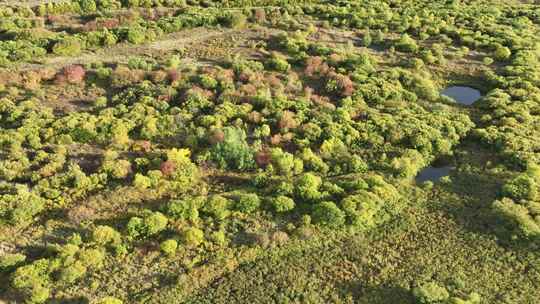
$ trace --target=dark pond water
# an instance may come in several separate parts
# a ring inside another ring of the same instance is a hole
[[[448,176],[450,172],[453,168],[452,166],[448,166],[436,167],[431,166],[426,168],[419,172],[415,179],[418,184],[419,184],[423,183],[427,181],[438,182],[440,178],[445,177],[443,176]]]
[[[452,86],[445,89],[441,94],[448,97],[454,99],[457,103],[465,105],[470,105],[482,97],[480,91],[476,89],[470,87],[462,86]]]

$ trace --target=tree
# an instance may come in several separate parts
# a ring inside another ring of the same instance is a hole
[[[160,232],[166,228],[168,223],[168,218],[160,212],[153,212],[146,210],[141,217],[133,217],[128,221],[127,228],[128,235],[132,238],[144,238],[149,236],[154,235]]]
[[[362,38],[362,46],[367,47],[368,47],[372,44],[373,40],[370,32],[369,29],[364,33],[364,34]]]
[[[319,188],[322,184],[322,179],[318,176],[311,173],[305,173],[296,181],[295,194],[301,199],[307,201],[313,201],[319,199],[321,195]]]
[[[335,227],[344,225],[345,223],[346,216],[345,212],[340,209],[335,203],[329,201],[325,201],[315,205],[313,209],[312,216],[313,220],[317,223],[323,225]]]
[[[259,197],[256,193],[242,193],[237,196],[235,206],[236,209],[244,213],[253,213],[259,208],[261,201]]]
[[[100,245],[114,245],[112,246],[119,245],[121,242],[121,237],[120,233],[116,231],[116,230],[109,226],[101,225],[102,226],[98,226],[93,230],[92,235],[92,240],[96,243]]]
[[[285,212],[293,210],[295,206],[295,204],[294,200],[286,196],[281,195],[272,199],[272,204],[276,212]]]
[[[218,195],[214,195],[203,205],[202,210],[205,213],[210,215],[218,220],[222,220],[226,218],[230,215],[230,210],[228,210],[231,204],[230,200],[222,196]]]
[[[417,287],[413,289],[413,294],[419,303],[425,304],[436,303],[447,300],[450,296],[447,290],[443,287],[434,282],[428,282]]]
[[[199,217],[199,209],[203,202],[201,198],[191,198],[193,199],[178,200],[174,200],[169,203],[167,209],[167,214],[177,219],[186,220],[192,221],[192,222],[196,221]]]
[[[75,262],[62,269],[60,273],[60,280],[61,280],[67,283],[72,283],[79,279],[85,275],[88,268],[79,261],[75,261]]]
[[[133,44],[140,44],[144,42],[146,40],[145,29],[141,27],[133,26],[135,27],[130,27],[127,32],[127,38],[126,36],[127,41]]]
[[[183,234],[183,238],[184,242],[186,245],[195,247],[202,243],[204,240],[204,232],[198,228],[190,227],[185,230]]]
[[[495,48],[495,50],[493,56],[496,60],[501,61],[505,61],[509,59],[512,54],[511,50],[507,47],[505,47],[501,45],[497,45]]]
[[[503,199],[495,201],[492,206],[493,210],[503,219],[508,223],[509,228],[518,234],[525,237],[525,238],[536,239],[540,236],[540,226],[535,220],[525,206],[517,204],[510,198],[503,198]]]
[[[170,256],[174,256],[176,252],[178,245],[177,241],[173,239],[169,239],[164,241],[160,244],[160,248],[166,255]]]
[[[82,48],[80,41],[76,38],[67,37],[59,41],[55,44],[54,45],[52,50],[54,54],[62,56],[72,56],[77,55],[81,52]]]
[[[400,39],[396,42],[396,49],[403,52],[412,53],[416,52],[418,50],[418,46],[415,40],[412,38],[407,34],[403,34]]]
[[[254,164],[253,151],[246,141],[246,135],[244,131],[236,127],[227,127],[223,129],[223,141],[219,142],[212,147],[211,151],[211,158],[222,168],[245,170],[253,168]]]
[[[517,201],[524,200],[536,200],[538,196],[538,186],[535,180],[526,174],[522,174],[506,183],[502,188],[502,195],[513,199]]]
[[[98,301],[97,304],[123,304],[123,302],[119,299],[112,297],[105,297]]]

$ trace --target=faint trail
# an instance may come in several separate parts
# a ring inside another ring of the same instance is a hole
[[[93,52],[86,52],[78,56],[71,57],[69,56],[55,56],[45,57],[40,64],[24,63],[17,64],[9,70],[30,70],[49,67],[57,69],[64,66],[75,64],[82,64],[105,61],[126,62],[130,56],[143,55],[149,55],[156,52],[164,52],[168,51],[179,50],[187,46],[202,42],[206,40],[242,31],[230,29],[212,29],[200,27],[179,32],[167,35],[163,39],[145,44],[137,45],[126,43],[120,43],[111,47],[99,49]]]
[[[29,6],[31,7],[49,3],[58,3],[65,2],[65,0],[30,0],[26,1],[22,0],[3,0],[5,1],[0,1],[0,5],[21,6]]]
[[[43,68],[51,68],[58,69],[68,65],[77,64],[84,64],[96,62],[113,62],[126,63],[131,56],[147,56],[158,55],[176,50],[181,50],[193,46],[201,45],[207,41],[218,38],[222,38],[235,35],[247,34],[251,31],[257,32],[258,34],[267,35],[275,34],[282,31],[264,27],[253,29],[225,29],[198,27],[167,35],[156,41],[150,42],[145,44],[137,45],[126,43],[122,43],[106,48],[102,48],[92,52],[89,51],[77,56],[55,56],[53,55],[40,59],[41,63],[23,63],[15,64],[8,69],[0,68],[0,72],[18,70],[16,71],[33,70]]]

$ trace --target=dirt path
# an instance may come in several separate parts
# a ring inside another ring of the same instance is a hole
[[[0,1],[0,5],[19,6],[27,6],[31,7],[49,3],[56,3],[65,2],[65,0],[26,0],[28,1],[22,0],[2,0],[4,1]]]
[[[237,40],[238,36],[247,37],[255,37],[261,35],[266,36],[276,34],[279,30],[261,27],[246,29],[223,29],[199,27],[167,35],[156,41],[150,43],[139,45],[135,45],[127,43],[121,43],[108,48],[104,48],[91,52],[89,51],[77,56],[50,56],[40,59],[41,63],[21,63],[10,68],[9,71],[18,70],[18,71],[33,70],[44,68],[51,68],[58,69],[68,65],[77,64],[86,64],[96,62],[105,62],[126,63],[129,57],[136,56],[151,56],[158,57],[165,54],[190,48],[212,48],[212,41],[219,40]],[[0,68],[0,72],[9,70]]]

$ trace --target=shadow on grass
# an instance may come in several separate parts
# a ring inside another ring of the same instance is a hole
[[[428,198],[429,202],[428,207],[432,212],[442,212],[467,231],[493,238],[503,247],[515,249],[529,249],[531,245],[519,240],[513,239],[511,231],[504,220],[494,212],[492,205],[494,201],[500,198],[500,189],[509,176],[507,172],[491,170],[486,166],[487,162],[498,164],[501,160],[497,159],[494,153],[475,144],[467,143],[461,147],[463,156],[459,158],[457,169],[450,173],[450,182],[441,182],[436,185]]]
[[[412,304],[416,303],[410,291],[406,289],[401,287],[389,286],[369,286],[360,291],[360,294],[354,296],[354,303],[361,304],[387,304],[391,303],[400,304]]]

